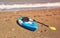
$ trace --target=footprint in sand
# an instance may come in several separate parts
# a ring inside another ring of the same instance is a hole
[[[48,14],[45,16],[51,16],[53,15],[48,15]]]
[[[54,13],[53,15],[58,15]]]
[[[37,16],[33,16],[36,17],[42,17],[39,15],[35,15]]]

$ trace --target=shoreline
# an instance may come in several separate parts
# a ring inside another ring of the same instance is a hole
[[[0,12],[4,12],[7,11],[5,12],[9,11],[13,11],[26,10],[36,10],[45,9],[49,9],[60,8],[60,2],[55,2],[57,3],[39,3],[31,4],[33,3],[27,4],[3,4],[5,3],[1,4],[0,5]]]

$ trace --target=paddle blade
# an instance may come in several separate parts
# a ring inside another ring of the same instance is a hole
[[[54,30],[56,30],[56,27],[49,26],[49,29]]]

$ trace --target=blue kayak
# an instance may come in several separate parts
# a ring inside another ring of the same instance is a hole
[[[18,19],[18,23],[23,27],[29,30],[34,31],[38,28],[37,23],[34,21],[24,22],[22,21],[22,17],[19,17]]]

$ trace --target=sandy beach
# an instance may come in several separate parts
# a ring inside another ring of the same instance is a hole
[[[48,9],[36,10],[28,10],[22,11],[8,12],[0,12],[0,38],[60,38],[60,8],[56,8],[52,9]],[[52,26],[54,26],[58,29],[55,31],[53,31],[44,26],[42,26],[42,25],[37,23],[38,25],[38,29],[37,30],[33,32],[34,31],[30,31],[26,29],[24,29],[24,28],[19,26],[16,22],[17,18],[21,16],[26,16],[33,19],[37,19],[36,20],[44,23]]]

